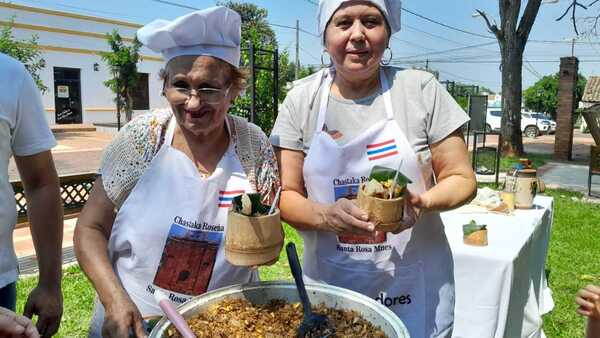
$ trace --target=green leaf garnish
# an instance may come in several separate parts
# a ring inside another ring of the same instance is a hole
[[[481,224],[477,224],[475,220],[471,220],[468,224],[463,225],[463,232],[464,236],[468,236],[476,231],[485,230],[487,229],[487,225]]]
[[[396,174],[396,170],[387,167],[375,165],[371,170],[370,174],[369,179],[374,179],[380,182],[385,182],[389,180],[393,180]],[[397,184],[401,187],[404,187],[413,182],[399,171],[398,176],[396,180]]]

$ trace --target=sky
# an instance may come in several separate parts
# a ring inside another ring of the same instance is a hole
[[[402,30],[393,35],[391,42],[392,56],[399,66],[409,68],[426,66],[427,60],[430,69],[439,71],[441,81],[447,80],[483,86],[499,93],[501,87],[500,58],[498,44],[487,28],[482,18],[472,16],[476,9],[484,10],[494,20],[499,22],[498,1],[492,0],[404,0],[402,5],[405,10],[402,14]],[[571,56],[572,39],[576,36],[568,16],[560,22],[555,21],[569,6],[571,0],[560,0],[554,4],[543,4],[531,32],[525,51],[523,74],[523,90],[532,85],[543,76],[559,72],[560,57]],[[319,64],[323,48],[316,34],[316,0],[268,0],[240,1],[253,3],[268,11],[268,20],[277,36],[280,51],[287,50],[291,57],[295,58],[295,30],[281,26],[295,27],[297,19],[301,29],[299,41],[300,49],[300,63],[305,64]],[[153,0],[11,0],[12,3],[122,20],[143,24],[159,18],[171,20],[192,10]],[[587,34],[577,37],[573,55],[580,59],[579,70],[585,76],[600,75],[600,36]],[[217,1],[209,0],[163,0],[172,3],[201,9],[216,5]],[[600,2],[586,11],[579,10],[578,18],[600,15]],[[469,33],[463,33],[423,19],[419,15]],[[523,11],[528,0],[522,0]],[[586,24],[579,20],[580,25]]]

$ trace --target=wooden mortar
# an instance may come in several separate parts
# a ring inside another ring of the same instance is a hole
[[[487,233],[487,229],[483,230],[481,230],[475,231],[468,235],[463,236],[463,242],[468,245],[477,246],[487,246],[488,244]]]
[[[228,262],[236,266],[252,266],[273,264],[277,261],[284,242],[284,234],[280,219],[280,213],[278,209],[271,215],[252,217],[240,214],[230,210],[228,214],[228,221],[225,238],[225,247],[224,245],[225,256]]]
[[[364,191],[365,187],[365,183],[362,183],[359,188],[357,204],[360,208],[368,213],[369,219],[375,226],[375,230],[379,231],[390,232],[396,231],[399,227],[403,217],[404,201],[403,196],[391,199],[384,199],[367,195]]]

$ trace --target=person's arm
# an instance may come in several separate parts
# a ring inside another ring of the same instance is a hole
[[[43,337],[50,337],[58,331],[62,314],[61,274],[62,262],[63,212],[62,201],[60,197],[59,181],[50,150],[28,156],[15,156],[15,161],[24,187],[27,200],[29,222],[35,249],[39,264],[39,282],[30,294],[25,305],[24,314],[30,319],[34,313],[38,316],[37,329]]]
[[[432,157],[432,164],[437,183],[434,187],[419,196],[411,195],[411,203],[418,208],[434,211],[441,211],[453,209],[467,203],[475,197],[477,190],[476,178],[469,161],[468,151],[460,129],[458,129],[442,140],[430,146]]]
[[[105,310],[104,322],[102,330],[103,337],[129,337],[129,329],[133,329],[138,337],[145,337],[140,313],[122,286],[111,265],[108,254],[108,243],[116,214],[112,201],[108,198],[103,186],[102,178],[100,177],[95,182],[89,198],[77,221],[74,237],[75,254],[82,269],[92,283]]]
[[[350,232],[360,234],[368,234],[373,231],[374,225],[368,222],[368,215],[349,200],[342,198],[331,204],[323,204],[312,201],[306,198],[302,171],[304,160],[304,155],[302,151],[290,150],[276,147],[276,154],[280,167],[282,188],[280,204],[281,217],[292,226],[300,230],[311,230],[330,231],[338,233]]]

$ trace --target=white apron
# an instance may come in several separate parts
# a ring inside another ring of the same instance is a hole
[[[253,191],[238,158],[232,141],[213,174],[207,178],[202,178],[193,162],[182,152],[171,146],[176,123],[172,116],[164,143],[117,213],[108,244],[109,254],[113,267],[123,286],[144,317],[161,315],[162,311],[154,301],[153,292],[158,288],[167,294],[176,307],[192,297],[220,287],[258,280],[258,275],[249,268],[235,267],[226,261],[223,253],[224,239],[227,223],[227,214],[233,196]],[[90,330],[90,336],[99,335],[103,321],[103,310],[97,301],[97,307]]]
[[[413,338],[428,337],[450,337],[453,323],[454,292],[452,257],[438,212],[425,212],[414,227],[397,234],[378,232],[373,236],[339,235],[331,232],[301,231],[304,241],[304,273],[307,281],[321,282],[351,289],[371,297],[392,309],[404,322]],[[431,186],[432,169],[430,155],[417,157],[403,132],[394,119],[388,82],[382,70],[380,76],[387,119],[375,124],[345,145],[338,145],[323,128],[331,84],[333,76],[326,77],[322,93],[316,132],[304,162],[303,174],[309,200],[329,204],[340,198],[355,198],[359,184],[368,180],[371,168],[376,164],[396,169],[402,160],[402,172],[414,182],[408,188],[419,195]]]

